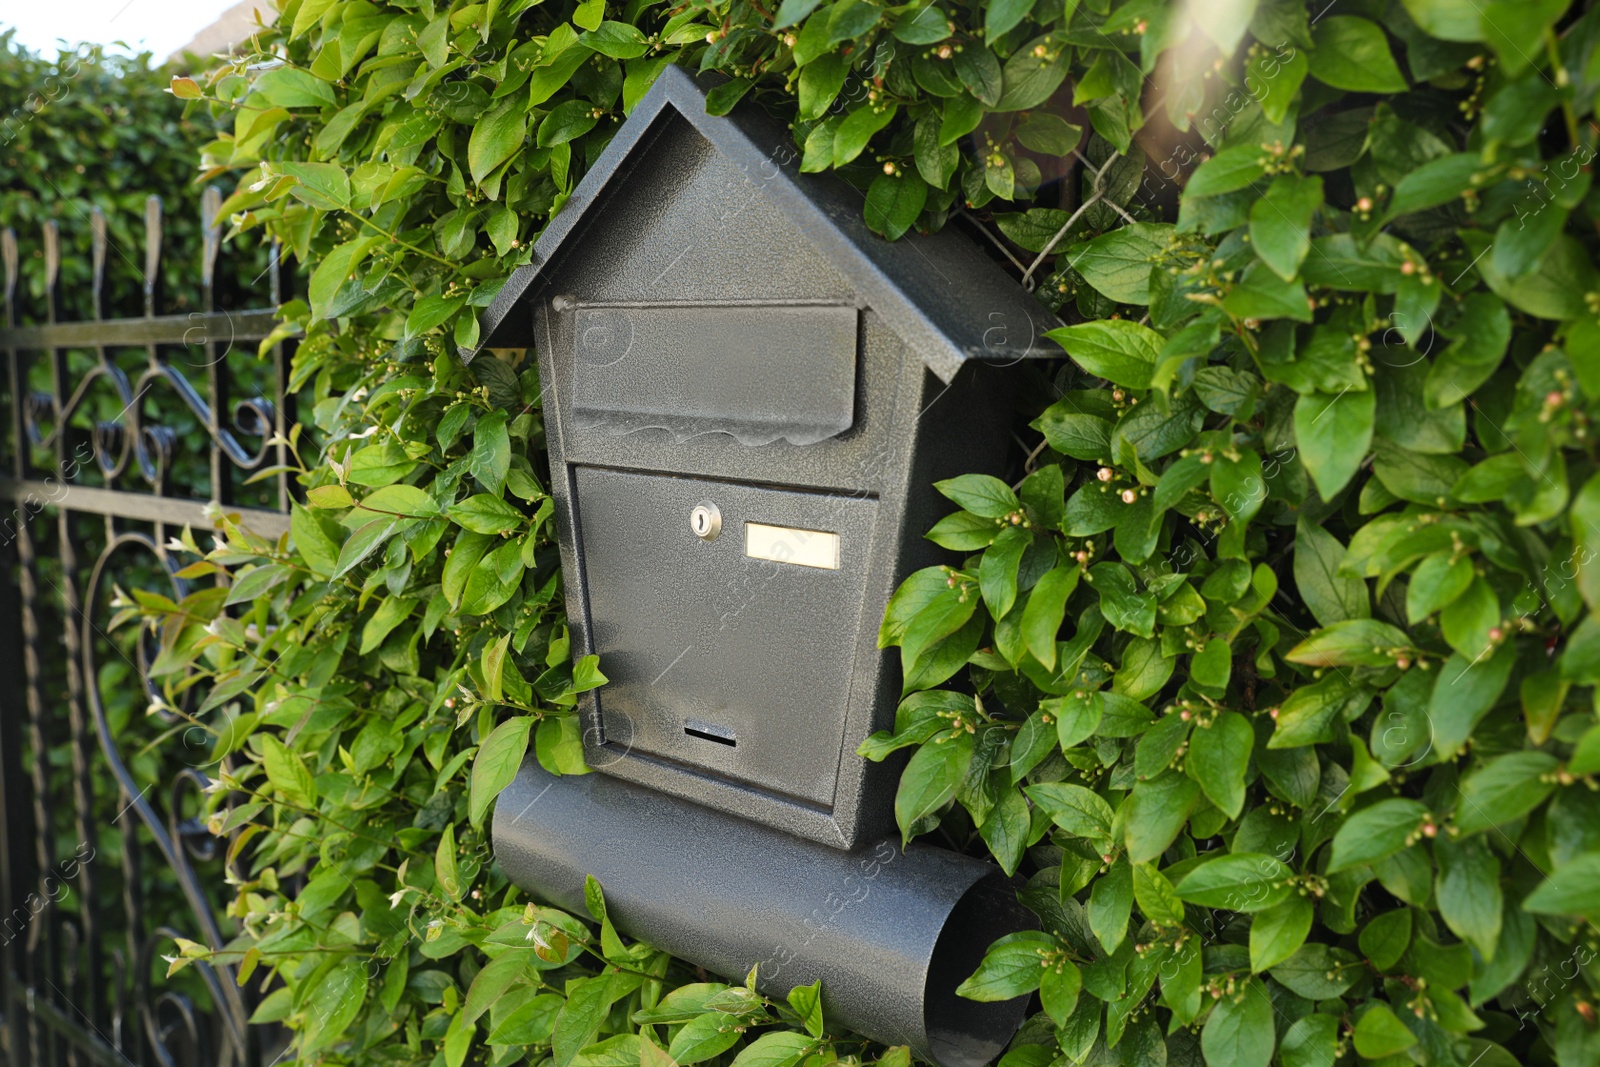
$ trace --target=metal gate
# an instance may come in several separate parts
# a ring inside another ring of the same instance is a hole
[[[287,530],[290,491],[281,436],[291,420],[286,343],[257,356],[257,345],[272,333],[279,296],[276,248],[261,283],[264,307],[239,312],[216,306],[220,197],[213,188],[203,200],[203,248],[197,310],[166,315],[160,287],[162,218],[159,198],[146,202],[142,278],[137,250],[116,248],[98,211],[87,219],[92,272],[92,318],[58,322],[61,236],[52,222],[26,255],[43,257],[43,302],[18,293],[19,246],[11,230],[0,235],[4,263],[5,461],[0,486],[0,810],[0,1058],[15,1066],[191,1064],[255,1067],[276,1053],[247,1021],[262,977],[241,988],[230,967],[198,965],[165,977],[175,936],[220,948],[230,938],[227,842],[212,836],[198,816],[204,791],[220,769],[209,760],[211,737],[193,715],[205,694],[168,706],[150,676],[158,641],[135,625],[115,626],[117,610],[135,596],[182,597],[192,584],[176,573],[194,559],[174,539],[188,524],[203,545],[219,505],[257,533],[275,537]],[[116,277],[142,285],[144,316],[104,319],[108,254]]]

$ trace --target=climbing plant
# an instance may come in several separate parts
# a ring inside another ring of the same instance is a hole
[[[141,609],[165,620],[163,667],[174,690],[202,684],[218,782],[214,831],[234,837],[242,937],[221,954],[183,943],[173,963],[221,957],[269,993],[256,1017],[288,1024],[303,1062],[600,1065],[730,1062],[746,1067],[908,1060],[831,1028],[812,989],[777,1002],[619,938],[593,885],[586,917],[530,904],[493,866],[484,818],[526,752],[561,773],[582,773],[574,694],[604,683],[603,664],[571,658],[543,480],[539,383],[527,353],[479,353],[478,315],[665,63],[720,77],[710,107],[765,106],[792,123],[803,172],[833,171],[863,190],[866,221],[884,236],[965,225],[1071,324],[1052,333],[1065,355],[1032,396],[1034,442],[1009,479],[976,473],[939,484],[956,509],[929,532],[950,562],[909,576],[890,604],[880,643],[898,647],[906,684],[895,727],[862,746],[869,759],[907,758],[895,809],[906,839],[931,830],[1016,872],[1042,928],[1000,941],[961,990],[976,999],[1039,998],[1003,1063],[1324,1067],[1336,1063],[1586,1066],[1600,1060],[1600,796],[1600,622],[1600,488],[1590,422],[1600,391],[1593,110],[1600,83],[1600,10],[1562,0],[1345,0],[838,2],[583,3],[290,0],[250,55],[171,85],[195,109],[233,122],[205,163],[240,175],[225,208],[241,231],[279,236],[310,269],[308,299],[284,310],[302,334],[295,381],[313,394],[295,440],[305,503],[277,544],[232,527],[190,572],[228,576],[229,593]]]

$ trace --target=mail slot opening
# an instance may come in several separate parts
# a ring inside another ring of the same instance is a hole
[[[684,725],[684,733],[689,736],[723,745],[730,747],[737,747],[738,741],[732,731],[725,728],[702,723],[692,722]]]

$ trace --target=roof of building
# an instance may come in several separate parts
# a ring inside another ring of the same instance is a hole
[[[726,116],[707,115],[704,97],[713,84],[671,65],[665,69],[537,240],[530,263],[516,270],[484,313],[481,345],[461,355],[467,360],[486,347],[528,347],[533,341],[531,316],[512,312],[552,280],[547,273],[564,246],[629,174],[628,159],[651,143],[651,131],[661,119],[677,113],[736,166],[766,178],[761,187],[778,209],[793,219],[848,279],[858,298],[916,351],[933,373],[948,383],[967,360],[1004,363],[1027,358],[1060,357],[1062,350],[1042,334],[1062,324],[966,237],[949,229],[930,235],[912,233],[892,242],[870,231],[863,218],[863,194],[835,174],[801,174],[791,134],[751,101],[744,102]]]

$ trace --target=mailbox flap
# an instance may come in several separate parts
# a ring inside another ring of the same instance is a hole
[[[666,429],[678,442],[707,433],[725,432],[749,447],[783,439],[794,445],[809,445],[845,432],[854,422],[858,319],[855,307],[830,305],[730,306],[678,305],[636,306],[581,305],[575,311],[571,394],[574,425],[618,436],[646,429]]]
[[[598,653],[610,682],[596,693],[605,750],[590,753],[590,765],[603,768],[618,753],[659,758],[706,775],[749,785],[826,810],[832,808],[844,740],[878,500],[579,466],[572,468],[590,650]]]

